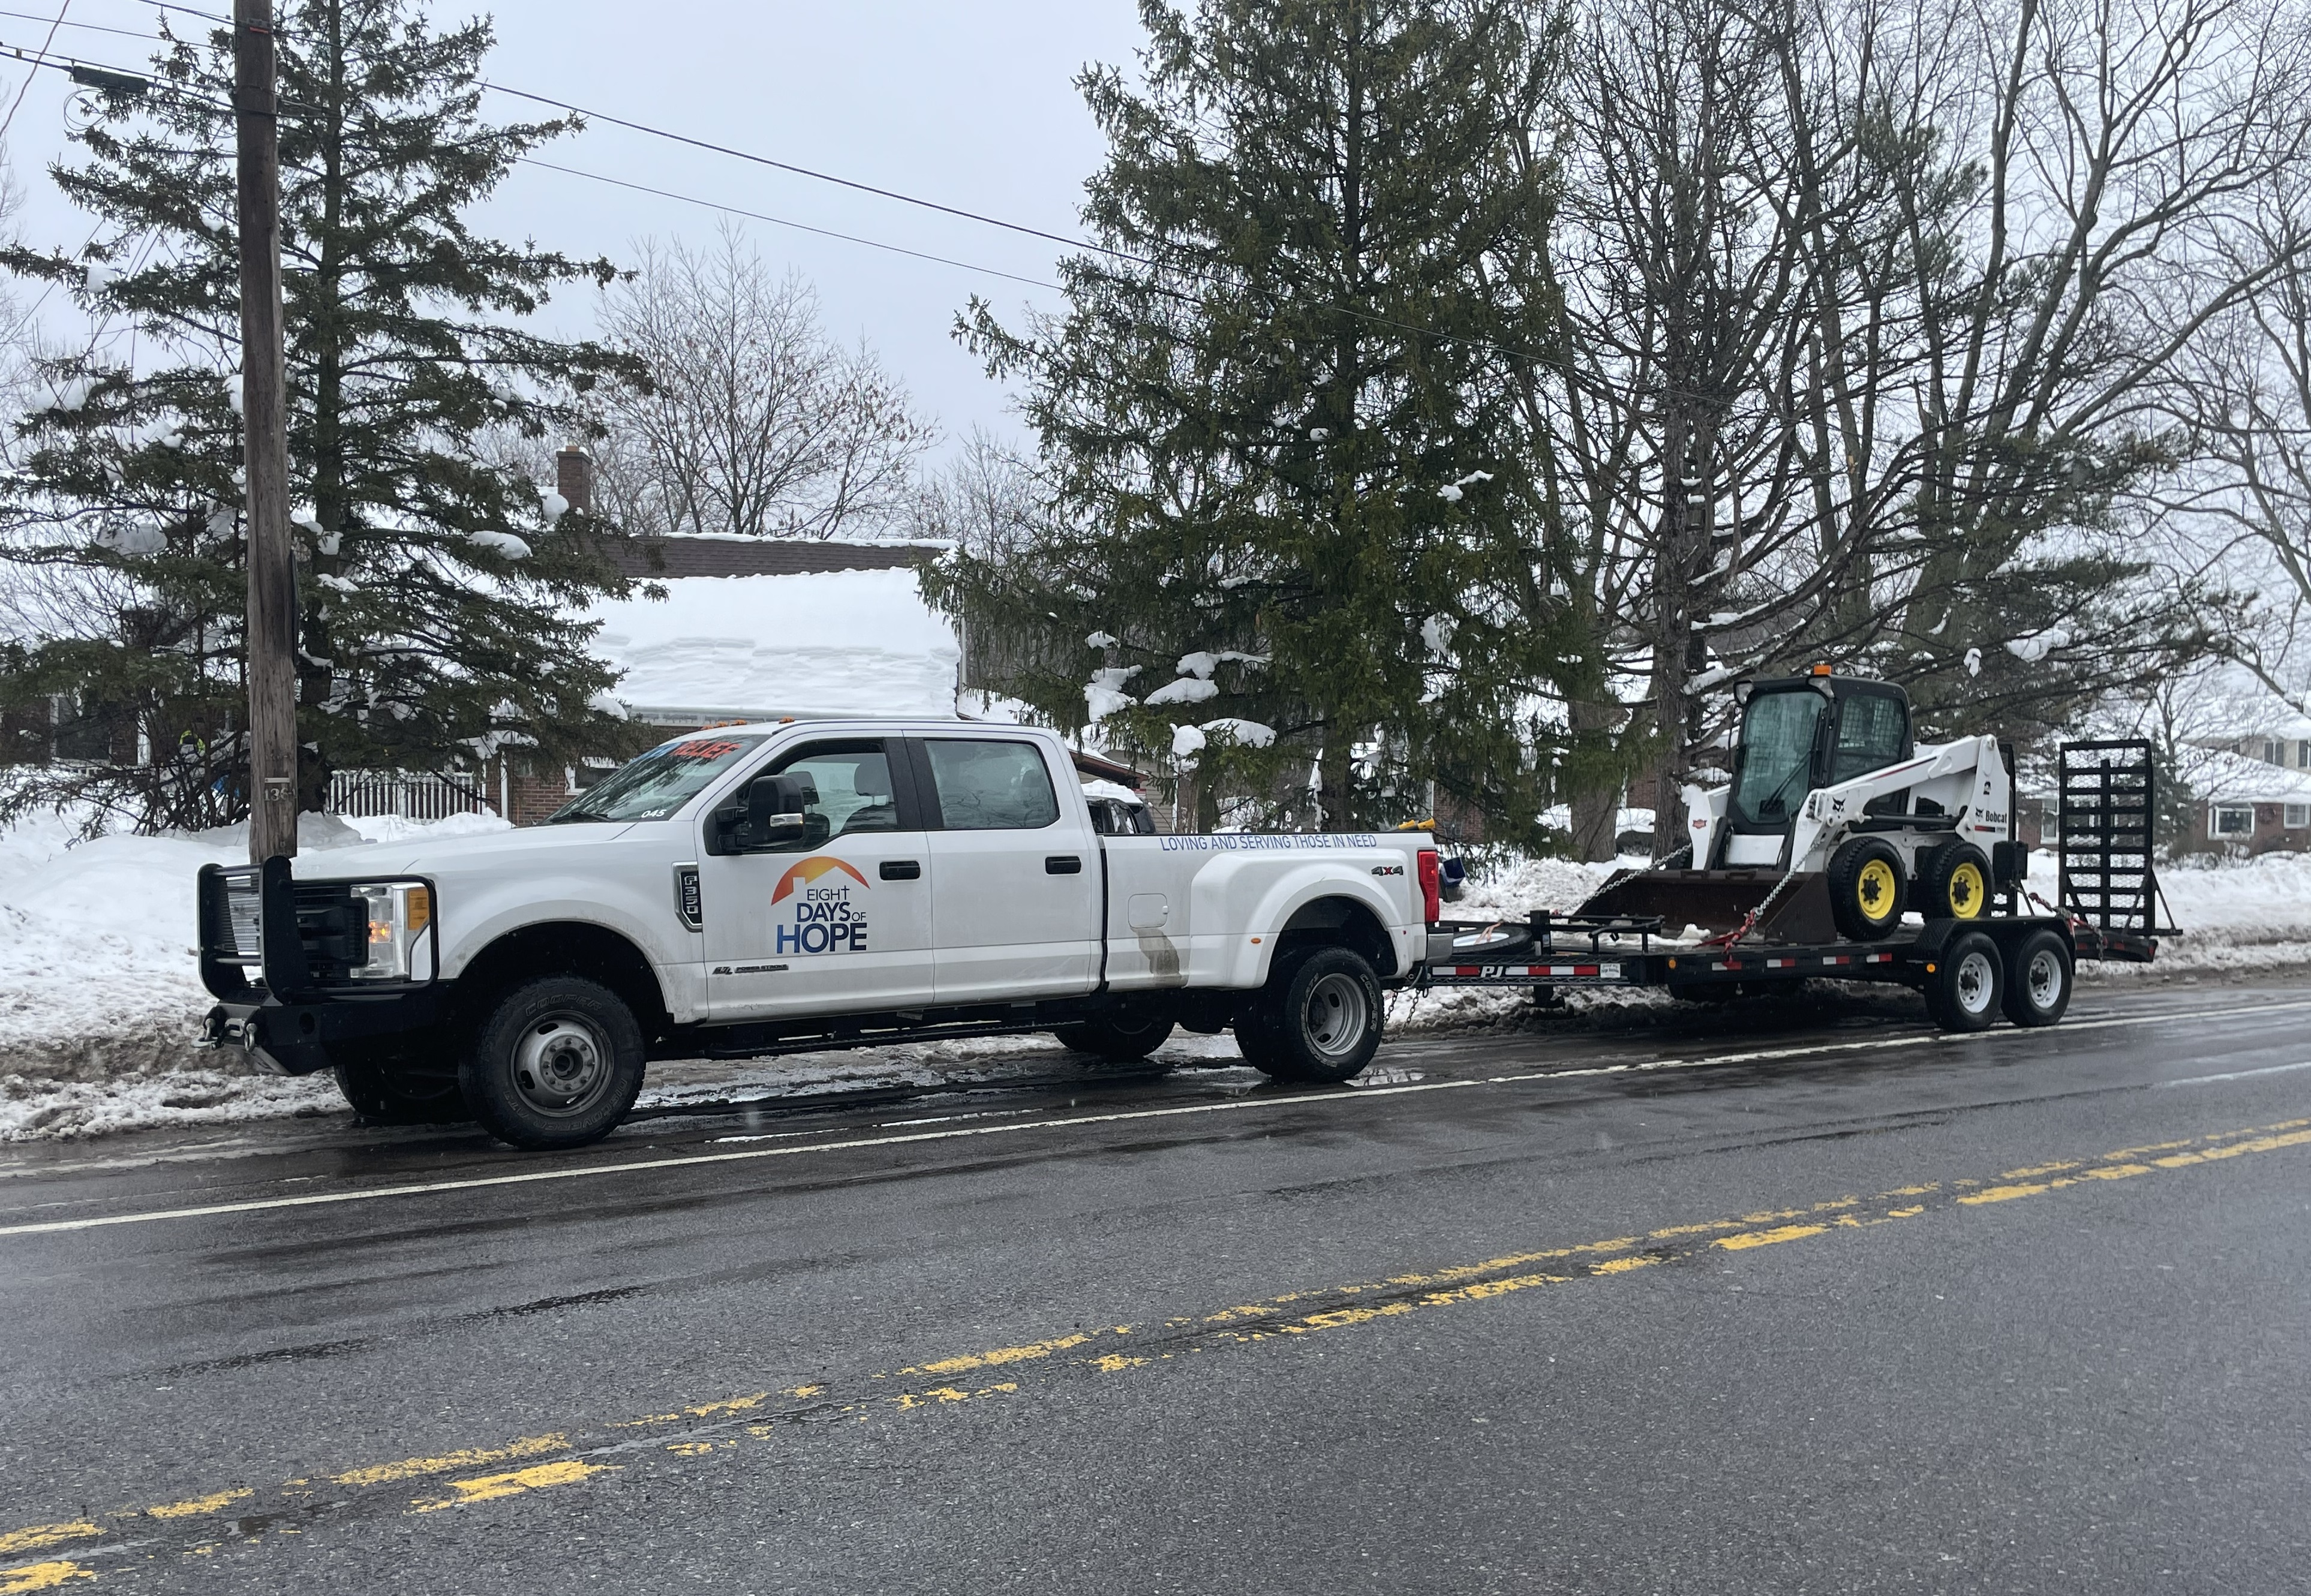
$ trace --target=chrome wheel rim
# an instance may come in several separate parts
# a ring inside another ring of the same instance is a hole
[[[613,1075],[614,1051],[607,1036],[586,1016],[563,1010],[544,1016],[530,1023],[514,1049],[513,1083],[525,1105],[542,1115],[556,1118],[575,1116],[593,1107],[608,1090]]]
[[[2041,948],[2029,961],[2026,973],[2027,987],[2034,1007],[2042,1011],[2050,1010],[2060,999],[2064,986],[2061,958],[2051,949]]]
[[[1322,977],[1310,989],[1303,1017],[1303,1032],[1312,1050],[1329,1060],[1351,1056],[1363,1042],[1369,1024],[1370,1004],[1364,986],[1347,974],[1336,973]]]
[[[1954,980],[1955,995],[1960,1007],[1970,1016],[1978,1016],[1988,1011],[1993,999],[1995,981],[1993,963],[1988,955],[1975,949],[1960,958]]]

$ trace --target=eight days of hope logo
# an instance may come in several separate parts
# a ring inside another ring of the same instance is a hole
[[[777,954],[814,954],[838,951],[865,951],[868,947],[868,923],[864,903],[853,900],[853,881],[861,894],[869,887],[866,877],[847,861],[830,856],[815,856],[798,862],[781,876],[771,899],[775,916],[779,903],[793,899],[792,915],[775,925]],[[829,876],[850,878],[828,881]]]

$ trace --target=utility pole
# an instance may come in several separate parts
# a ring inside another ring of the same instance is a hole
[[[244,640],[249,696],[251,862],[296,852],[298,750],[293,653],[297,624],[294,558],[289,536],[283,295],[281,283],[275,43],[271,0],[234,0],[235,90],[237,139],[248,597]]]

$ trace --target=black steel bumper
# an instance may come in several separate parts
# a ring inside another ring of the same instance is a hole
[[[289,1076],[309,1075],[328,1067],[331,1043],[410,1033],[431,1027],[440,1016],[446,993],[440,983],[404,992],[353,996],[314,1002],[284,1003],[271,999],[220,1003],[208,1011],[203,1038],[205,1045],[240,1050],[265,1071]]]

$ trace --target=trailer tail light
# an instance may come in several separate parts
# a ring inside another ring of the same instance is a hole
[[[1441,920],[1442,900],[1440,856],[1435,850],[1422,850],[1417,855],[1417,869],[1426,920],[1432,925]]]

